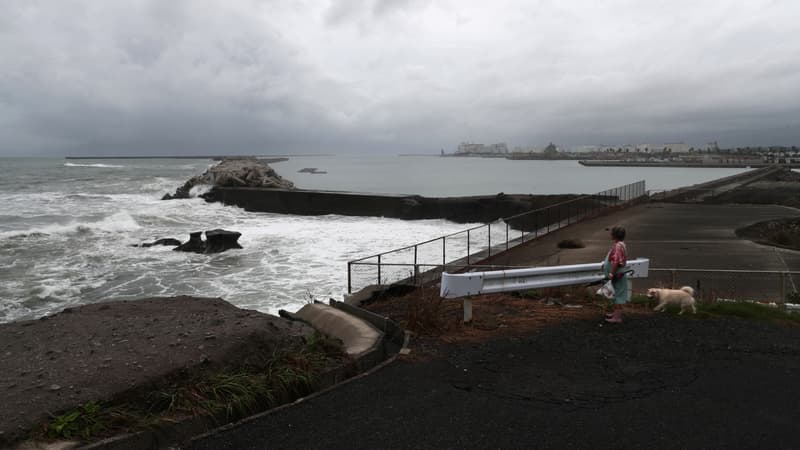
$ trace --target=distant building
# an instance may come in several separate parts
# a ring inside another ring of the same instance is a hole
[[[469,143],[462,142],[458,146],[454,156],[504,156],[509,153],[508,148],[506,143],[497,143],[488,145],[473,143]]]
[[[665,149],[672,153],[685,153],[689,151],[690,146],[682,142],[678,142],[676,143],[665,143],[664,145]]]

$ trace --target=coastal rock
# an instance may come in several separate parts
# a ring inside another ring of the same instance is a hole
[[[205,247],[205,243],[202,239],[202,231],[190,233],[189,241],[181,244],[174,249],[174,251],[194,252],[199,253],[204,253]]]
[[[206,231],[206,246],[205,253],[216,253],[231,249],[241,249],[242,247],[237,241],[242,234],[238,232],[219,229]]]
[[[166,194],[162,199],[166,200],[170,199],[189,198],[192,188],[199,185],[206,185],[220,187],[253,187],[287,189],[295,189],[294,184],[278,175],[268,164],[255,158],[241,158],[239,159],[226,159],[211,167],[199,176],[194,176],[176,190],[175,194]]]
[[[162,238],[150,243],[143,243],[138,246],[144,248],[161,245],[166,246],[178,246],[182,243],[177,239],[171,238]]]
[[[180,245],[173,250],[177,251],[203,253],[219,253],[231,249],[239,249],[244,248],[237,242],[242,233],[221,229],[209,230],[205,232],[206,240],[202,240],[202,232],[191,232],[189,241]]]

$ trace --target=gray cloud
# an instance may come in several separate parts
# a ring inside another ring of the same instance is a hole
[[[296,152],[428,152],[453,148],[460,140],[507,141],[510,145],[607,143],[614,144],[684,140],[695,144],[717,139],[726,146],[800,143],[800,50],[794,22],[800,7],[791,1],[692,2],[681,0],[665,3],[618,0],[610,2],[496,2],[384,0],[282,2],[247,0],[226,2],[121,0],[116,2],[7,0],[0,23],[0,155],[45,154],[289,153]]]

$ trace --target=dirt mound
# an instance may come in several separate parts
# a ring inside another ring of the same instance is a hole
[[[736,230],[737,236],[760,243],[800,250],[800,217],[791,218],[761,222],[742,228]]]
[[[61,411],[91,401],[106,400],[125,391],[142,388],[169,377],[186,376],[207,368],[245,362],[249,358],[271,353],[276,349],[302,342],[303,337],[313,333],[313,329],[305,325],[254,311],[240,309],[218,298],[201,298],[183,296],[100,303],[65,310],[60,313],[37,320],[0,324],[0,386],[5,397],[0,404],[0,442],[16,440],[32,426]]]

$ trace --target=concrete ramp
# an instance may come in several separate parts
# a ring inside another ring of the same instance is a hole
[[[304,305],[300,310],[292,315],[308,323],[321,332],[341,340],[345,351],[349,355],[356,358],[374,348],[380,341],[383,334],[366,321],[335,308],[319,303]]]

